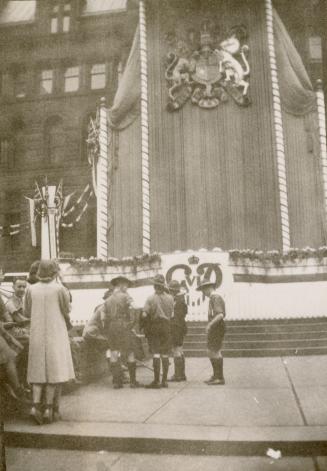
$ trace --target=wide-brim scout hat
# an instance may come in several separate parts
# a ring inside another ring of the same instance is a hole
[[[123,276],[119,276],[114,278],[110,281],[110,285],[111,283],[112,287],[116,287],[118,285],[122,283],[126,283],[129,287],[132,285],[132,282],[127,278]]]
[[[180,291],[181,287],[180,283],[176,280],[171,280],[168,285],[169,292],[170,291],[174,291],[172,292],[178,293]]]
[[[209,287],[211,286],[216,287],[216,282],[213,282],[208,279],[204,279],[199,285],[196,289],[198,291],[202,291],[204,288]]]
[[[152,281],[154,286],[159,286],[165,289],[165,290],[169,290],[168,289],[166,285],[164,276],[160,274],[156,274]]]

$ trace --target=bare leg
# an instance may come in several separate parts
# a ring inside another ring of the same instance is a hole
[[[61,384],[56,385],[56,387],[53,402],[53,406],[58,408],[59,409],[61,397],[62,391],[62,384]]]
[[[9,383],[14,389],[16,391],[20,389],[20,385],[17,371],[15,362],[16,361],[12,360],[10,362],[9,360],[5,366],[5,369]]]
[[[34,384],[32,385],[33,395],[33,405],[31,409],[30,414],[31,418],[37,422],[37,424],[41,425],[43,421],[42,417],[41,408],[41,401],[43,389],[43,385],[41,384]]]
[[[46,402],[46,406],[53,406],[54,398],[56,389],[56,385],[54,384],[46,384],[45,390]]]
[[[51,423],[53,420],[53,406],[54,398],[56,390],[56,384],[46,384],[45,389],[45,402],[46,400],[45,410],[43,415],[43,419],[45,423]]]
[[[33,403],[36,404],[40,404],[41,402],[42,393],[43,389],[43,385],[41,384],[33,384],[32,389],[33,387]]]
[[[119,359],[119,352],[117,351],[111,351],[111,368],[113,383],[114,389],[118,389],[123,387],[122,374],[121,365]]]

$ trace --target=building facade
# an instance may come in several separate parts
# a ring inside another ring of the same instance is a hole
[[[132,7],[127,11],[127,0],[73,1],[52,0],[32,1],[1,1],[0,22],[0,225],[0,266],[5,272],[27,270],[31,262],[40,257],[40,239],[36,248],[31,247],[28,201],[24,197],[33,197],[36,180],[41,187],[46,176],[49,184],[57,186],[62,179],[64,195],[75,192],[70,201],[74,204],[92,178],[86,152],[87,128],[90,116],[94,116],[100,97],[104,96],[109,107],[116,89],[119,73],[126,58],[137,19]],[[77,256],[93,256],[96,250],[96,221],[94,208],[96,204],[94,196],[89,199],[89,208],[79,222],[70,227],[60,229],[60,251],[72,252]],[[19,223],[20,229],[14,230]]]

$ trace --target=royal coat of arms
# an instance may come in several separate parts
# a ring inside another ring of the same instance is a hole
[[[167,35],[167,41],[171,49],[167,56],[166,70],[165,75],[167,81],[169,101],[166,108],[171,112],[180,109],[189,99],[199,107],[209,109],[217,107],[220,103],[226,101],[230,95],[238,105],[247,107],[250,103],[248,78],[250,74],[250,68],[247,56],[250,48],[244,43],[247,36],[246,28],[242,25],[233,27],[226,35],[225,39],[221,39],[218,30],[213,21],[207,20],[202,23],[200,32],[189,31],[186,37],[173,32]]]

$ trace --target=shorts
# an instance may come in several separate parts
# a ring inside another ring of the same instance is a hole
[[[109,327],[109,333],[108,337],[109,345],[110,350],[114,351],[118,351],[125,354],[135,353],[135,345],[134,336],[129,327],[128,324],[123,322],[119,320],[111,320]]]
[[[186,323],[185,325],[180,325],[171,323],[171,338],[172,346],[175,347],[182,347],[183,345],[185,336],[187,331],[186,327]]]
[[[150,351],[153,354],[169,355],[171,348],[171,337],[170,324],[168,320],[161,318],[153,320],[150,324],[148,334],[148,339]]]
[[[220,321],[220,322],[212,327],[209,331],[207,335],[207,346],[208,350],[215,352],[217,352],[221,350],[224,338],[226,328],[225,327],[225,323],[224,321]]]

